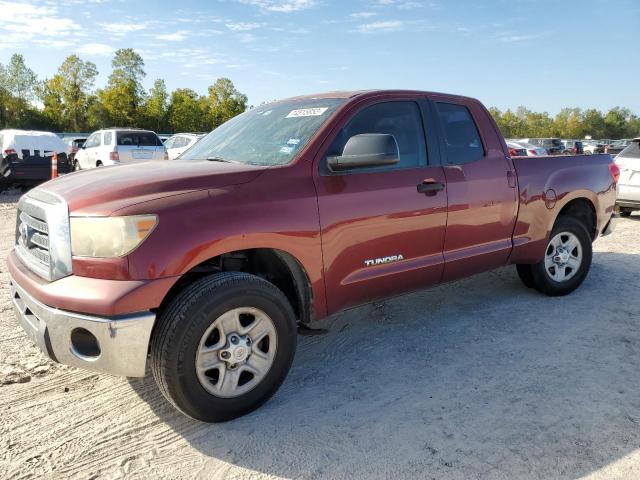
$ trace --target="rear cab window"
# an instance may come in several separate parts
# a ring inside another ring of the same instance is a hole
[[[441,102],[435,103],[442,128],[446,147],[447,161],[448,164],[459,165],[474,162],[483,158],[485,153],[479,132],[474,120],[468,108],[464,105]]]
[[[128,131],[120,131],[116,133],[117,145],[122,146],[149,147],[158,147],[163,145],[158,136],[152,132]]]

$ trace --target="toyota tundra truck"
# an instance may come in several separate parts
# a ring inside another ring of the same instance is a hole
[[[253,108],[220,126],[176,160],[115,166],[69,174],[28,191],[18,202],[16,242],[7,259],[13,305],[20,325],[47,356],[63,364],[129,377],[143,377],[148,365],[164,397],[185,415],[207,422],[227,421],[257,408],[276,392],[291,368],[298,333],[318,331],[316,322],[345,309],[512,264],[525,286],[552,297],[571,293],[586,279],[592,260],[592,241],[612,230],[619,170],[608,155],[511,158],[506,144],[490,114],[479,101],[463,96],[414,91],[362,91],[297,97]]]

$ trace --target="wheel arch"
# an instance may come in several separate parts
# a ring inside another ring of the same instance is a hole
[[[578,196],[565,201],[559,210],[549,230],[549,234],[560,216],[568,216],[574,218],[582,223],[588,231],[593,242],[598,238],[598,227],[597,210],[592,199],[585,195],[586,196]]]
[[[315,318],[315,312],[313,306],[313,289],[308,273],[300,261],[291,253],[275,248],[245,248],[216,255],[192,267],[181,276],[168,291],[158,309],[158,315],[162,312],[176,295],[185,288],[202,277],[222,272],[235,271],[249,273],[265,279],[280,289],[290,302],[298,321],[303,324],[311,323]]]

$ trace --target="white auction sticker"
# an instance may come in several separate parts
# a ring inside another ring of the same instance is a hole
[[[321,107],[319,108],[309,108],[292,110],[285,118],[295,118],[299,117],[318,116],[322,115],[329,107]]]

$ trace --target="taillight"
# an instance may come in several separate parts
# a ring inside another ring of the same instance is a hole
[[[119,162],[119,155],[117,151],[112,151],[114,152],[110,152],[110,160],[115,162]]]
[[[517,156],[518,154],[517,155],[517,150],[513,148],[509,148],[509,155],[513,157],[513,156]]]
[[[164,160],[169,160],[169,156],[167,151],[165,149],[164,156]]]
[[[537,154],[537,151],[533,149],[529,149],[528,151],[529,155],[534,156],[538,155]]]
[[[620,169],[616,163],[612,162],[613,163],[609,163],[608,167],[613,180],[613,184],[617,184],[620,176]]]
[[[4,149],[4,154],[7,155],[15,154],[17,153],[16,150],[12,149],[6,149],[5,151]]]

